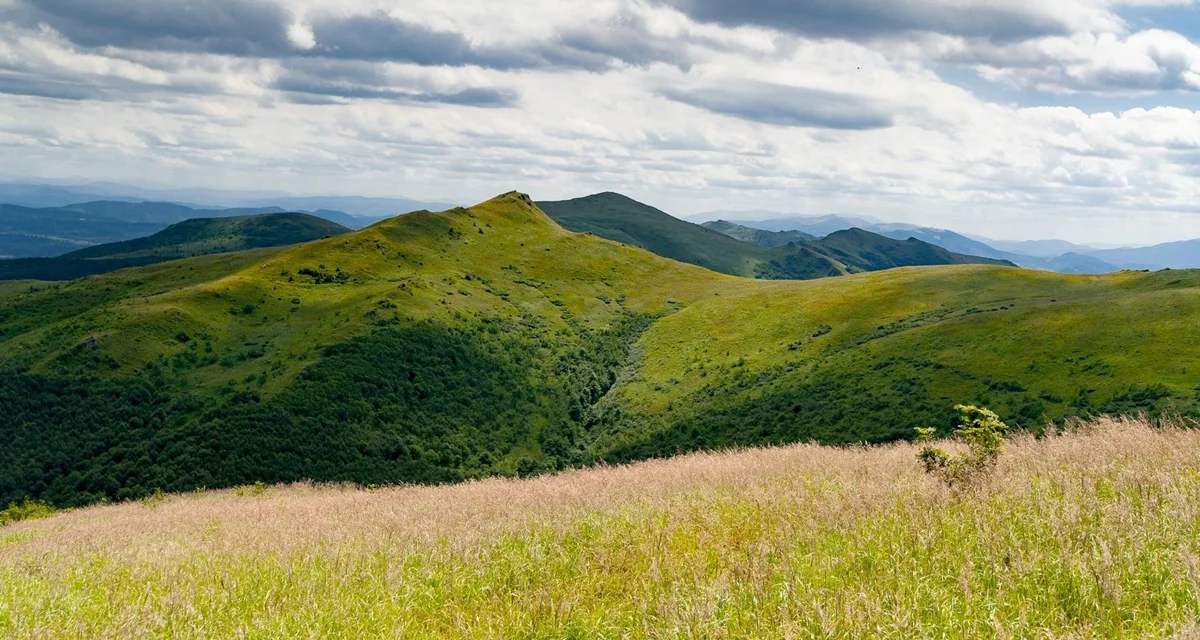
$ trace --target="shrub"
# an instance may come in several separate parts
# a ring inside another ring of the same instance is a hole
[[[935,428],[917,428],[918,442],[924,445],[918,455],[927,473],[938,475],[949,486],[962,485],[990,472],[995,466],[999,457],[1003,452],[1004,435],[1009,427],[999,419],[997,414],[985,408],[959,405],[954,408],[959,412],[960,421],[954,435],[969,448],[966,453],[953,456],[942,449],[932,446]]]
[[[46,518],[55,514],[56,510],[47,503],[26,498],[22,503],[11,502],[8,507],[0,512],[0,526],[20,521]]]

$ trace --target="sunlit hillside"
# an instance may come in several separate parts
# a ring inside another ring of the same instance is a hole
[[[1192,638],[1200,631],[1200,431],[1102,420],[1062,436],[1016,438],[992,477],[955,492],[922,473],[911,444],[839,449],[807,445],[687,457],[524,480],[494,479],[446,487],[269,486],[165,496],[117,505],[97,506],[0,528],[0,636],[13,638],[440,637],[517,638],[914,638]]]

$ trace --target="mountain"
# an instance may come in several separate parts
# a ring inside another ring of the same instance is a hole
[[[1011,262],[954,253],[929,243],[913,238],[901,241],[860,229],[853,228],[830,234],[821,239],[808,242],[806,246],[818,248],[824,253],[851,267],[855,271],[874,271],[909,266],[967,264],[990,264],[1014,266]]]
[[[1096,274],[1117,271],[1124,267],[1144,269],[1144,265],[1116,265],[1092,248],[1059,240],[1013,241],[994,241],[949,230],[923,227],[901,223],[886,223],[864,218],[833,215],[816,216],[786,216],[738,221],[736,226],[776,233],[790,231],[821,237],[840,231],[857,228],[898,240],[914,238],[958,254],[988,258],[1014,264],[1021,267],[1065,273]],[[734,212],[747,218],[772,212]],[[695,219],[709,219],[721,211],[691,217]],[[722,221],[704,224],[708,226],[736,224]],[[743,231],[741,235],[746,236],[753,232]]]
[[[722,233],[680,220],[662,211],[619,194],[609,192],[565,201],[537,203],[539,207],[558,224],[571,231],[592,233],[604,238],[642,248],[661,256],[731,275],[753,276],[756,266],[769,261],[774,255],[767,249],[729,237]]]
[[[917,426],[950,427],[956,402],[989,405],[1013,425],[1035,427],[1076,415],[1138,413],[1200,415],[1192,364],[1200,358],[1200,272],[1124,273],[1085,278],[987,265],[904,268],[810,281],[768,281],[731,277],[557,225],[525,195],[511,193],[468,209],[412,213],[343,235],[299,245],[194,257],[61,283],[0,283],[0,462],[0,504],[30,496],[65,506],[175,491],[277,482],[439,483],[491,475],[526,475],[601,461],[613,463],[700,449],[794,442],[881,442],[910,437]]]
[[[133,202],[104,200],[100,201],[78,203],[58,208],[57,211],[72,212],[129,222],[169,225],[191,219],[242,216],[270,213],[283,213],[284,209],[277,207],[214,209],[199,209],[167,202]]]
[[[952,256],[941,251],[917,250],[911,245],[872,234],[856,234],[839,238],[835,246],[823,246],[821,241],[813,240],[768,247],[744,241],[718,230],[723,229],[747,237],[756,236],[752,229],[729,223],[710,228],[683,221],[657,209],[616,193],[603,193],[567,201],[538,203],[540,207],[557,223],[572,231],[593,233],[602,237],[640,247],[664,257],[701,266],[726,274],[767,279],[811,279],[900,266],[996,262],[989,260]],[[855,241],[864,243],[857,247],[848,246]]]
[[[349,229],[315,216],[299,213],[272,213],[248,216],[186,220],[148,237],[94,246],[71,252],[56,258],[32,258],[0,261],[0,280],[68,280],[134,266],[140,266],[187,257],[296,244],[343,234]]]
[[[345,213],[371,222],[418,210],[433,210],[438,211],[453,208],[454,204],[434,202],[427,202],[403,198],[378,198],[355,196],[321,196],[299,197],[291,196],[259,199],[250,202],[259,206],[279,206],[291,210],[307,211],[315,213],[331,210]]]
[[[719,220],[703,223],[701,226],[745,242],[749,242],[764,247],[773,248],[793,243],[804,242],[817,239],[812,235],[797,231],[769,231],[748,227],[728,221]]]
[[[987,239],[982,241],[1002,251],[1043,258],[1055,258],[1069,253],[1082,254],[1093,252],[1098,250],[1097,248],[1073,243],[1061,240],[1039,240],[1011,241]]]
[[[60,254],[89,245],[116,241],[150,234],[162,229],[165,225],[161,224],[121,220],[85,211],[62,209],[36,209],[11,205],[0,204],[0,257],[28,257]]]
[[[100,191],[83,187],[69,187],[41,184],[9,183],[0,183],[0,202],[27,208],[54,208],[66,206],[75,203],[110,199],[139,200],[138,198],[118,197],[111,196]]]
[[[0,258],[55,257],[82,247],[142,237],[161,231],[169,225],[187,220],[244,216],[286,212],[278,206],[219,209],[200,209],[168,202],[135,202],[104,200],[72,204],[62,207],[37,209],[12,205],[0,205]],[[317,216],[347,228],[360,228],[373,221],[330,210],[321,210]]]
[[[1160,244],[1147,247],[1114,249],[1094,251],[1087,253],[1089,257],[1131,269],[1189,269],[1200,268],[1200,239]]]
[[[770,231],[798,231],[816,237],[823,237],[833,232],[854,228],[873,230],[878,223],[864,218],[835,215],[823,215],[819,216],[794,216],[760,220],[738,221],[740,225],[748,227]]]
[[[0,183],[0,202],[33,208],[58,208],[82,202],[102,201],[163,202],[185,205],[195,209],[249,208],[253,209],[274,208],[280,211],[302,211],[316,213],[319,208],[352,216],[351,222],[358,218],[366,219],[350,226],[357,228],[386,217],[423,209],[444,210],[456,205],[422,201],[406,198],[372,198],[356,196],[296,196],[282,192],[210,189],[200,188],[166,189],[150,189],[109,182],[94,182],[80,185],[55,185],[31,183]],[[348,221],[330,218],[345,226]]]
[[[1040,263],[1035,263],[1031,260],[1026,261],[1039,266],[1031,266],[1031,268],[1039,268],[1060,273],[1071,274],[1103,274],[1118,271],[1119,267],[1089,255],[1083,255],[1076,253],[1066,253],[1061,255],[1045,259]]]

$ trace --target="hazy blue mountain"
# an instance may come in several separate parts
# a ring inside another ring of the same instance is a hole
[[[1119,270],[1120,267],[1091,256],[1072,252],[1069,252],[1061,255],[1044,259],[1043,267],[1029,267],[1033,268],[1040,268],[1061,273],[1076,274],[1099,274],[1108,273]]]
[[[372,222],[397,215],[420,210],[441,211],[450,209],[457,206],[449,203],[427,202],[401,198],[383,198],[352,196],[320,196],[318,197],[281,197],[264,199],[243,203],[249,205],[277,205],[289,210],[310,212],[316,214],[322,210],[333,210],[368,219]]]
[[[1069,253],[1082,254],[1097,251],[1097,247],[1081,245],[1061,240],[1036,240],[1012,241],[987,239],[982,241],[999,250],[1036,257],[1047,258],[1053,258]]]
[[[86,189],[79,187],[63,187],[50,185],[15,183],[0,183],[0,203],[9,204],[22,207],[39,208],[61,207],[76,203],[109,199],[119,199],[135,201],[139,198],[121,197],[115,197],[99,191]]]
[[[1089,252],[1087,256],[1130,269],[1149,269],[1154,270],[1166,268],[1179,269],[1200,268],[1200,239],[1166,243],[1147,247],[1114,249]]]
[[[31,183],[0,183],[0,202],[36,208],[61,207],[83,202],[103,201],[152,202],[174,203],[197,209],[224,209],[231,208],[260,209],[278,207],[280,211],[300,211],[317,214],[319,209],[362,217],[369,220],[335,219],[327,215],[320,215],[345,226],[361,227],[386,217],[423,209],[437,211],[453,208],[453,204],[423,201],[399,197],[390,198],[349,196],[298,196],[282,192],[262,190],[229,190],[198,188],[168,189],[150,189],[109,182],[92,182],[80,185],[58,185]]]
[[[0,257],[37,257],[54,256],[92,245],[129,239],[152,234],[165,228],[168,224],[122,220],[87,211],[57,208],[39,209],[4,204],[0,206]]]
[[[248,208],[199,209],[173,203],[161,202],[94,201],[59,207],[58,211],[77,212],[129,222],[137,222],[167,225],[191,219],[202,218],[233,217],[271,213],[282,213],[286,210],[276,206]]]

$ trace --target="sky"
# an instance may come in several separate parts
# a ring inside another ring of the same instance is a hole
[[[544,201],[615,190],[680,216],[711,210],[765,209],[780,212],[857,214],[1012,239],[1057,237],[1079,242],[1144,243],[1200,237],[1200,8],[1195,0],[250,0],[0,0],[0,180],[106,180],[153,186],[283,190],[299,194],[392,195],[469,204],[516,188]]]

